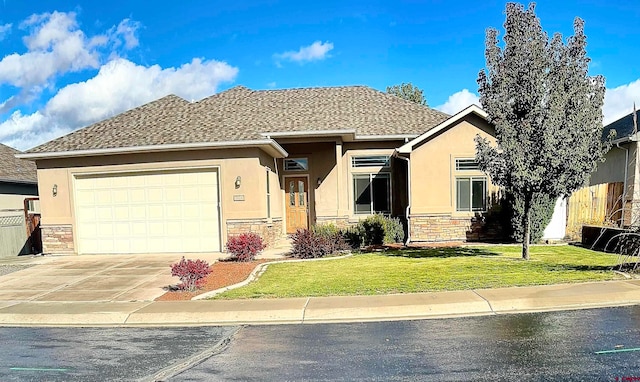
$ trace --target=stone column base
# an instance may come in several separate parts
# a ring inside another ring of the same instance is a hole
[[[74,254],[76,253],[74,245],[73,234],[73,230],[71,225],[41,225],[41,232],[43,249],[43,253],[48,254]]]

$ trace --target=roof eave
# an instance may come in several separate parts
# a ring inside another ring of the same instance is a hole
[[[395,135],[360,135],[356,136],[355,141],[379,141],[398,140],[402,140],[406,141],[411,139],[415,139],[419,134],[397,134]]]
[[[0,178],[0,182],[5,183],[13,183],[22,184],[33,185],[37,185],[37,181],[27,180],[20,180],[5,178]]]
[[[277,142],[272,139],[265,139],[263,140],[233,141],[192,143],[184,144],[172,144],[141,146],[99,149],[80,150],[56,152],[28,153],[16,154],[16,158],[30,160],[54,159],[63,158],[95,156],[127,154],[134,154],[154,152],[161,152],[214,149],[229,149],[238,148],[257,147],[261,149],[274,157],[283,158],[289,155]]]
[[[358,135],[355,129],[345,129],[343,130],[316,130],[300,131],[278,132],[271,132],[261,133],[261,135],[267,138],[309,138],[332,137],[341,137],[343,141],[377,141],[400,140],[408,140],[416,138],[419,134],[398,134],[376,135]]]

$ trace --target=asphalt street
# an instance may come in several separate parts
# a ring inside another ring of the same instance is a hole
[[[640,306],[631,307],[412,321],[234,327],[136,328],[0,328],[0,381],[334,381],[544,381],[551,380],[574,381],[640,381]]]
[[[258,326],[245,328],[238,332],[225,351],[176,376],[175,381],[466,381],[625,381],[640,380],[640,323],[640,307],[621,308],[432,320],[318,325]]]

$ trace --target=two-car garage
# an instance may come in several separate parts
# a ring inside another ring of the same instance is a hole
[[[76,174],[74,178],[74,191],[77,250],[79,254],[104,254],[217,252],[221,250],[219,176],[216,168],[183,170],[170,170],[100,174]]]

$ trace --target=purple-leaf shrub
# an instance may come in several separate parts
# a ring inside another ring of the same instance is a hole
[[[291,253],[293,257],[304,259],[325,257],[326,256],[349,248],[342,236],[336,229],[334,233],[325,229],[316,231],[305,229],[298,229],[292,236],[293,245]]]
[[[194,261],[190,259],[186,260],[183,256],[181,261],[171,265],[171,272],[172,276],[178,276],[181,282],[177,286],[179,290],[193,291],[197,289],[205,279],[211,272],[208,262],[199,259]]]
[[[237,236],[233,236],[229,237],[226,246],[227,252],[231,253],[231,259],[242,262],[252,261],[254,259],[258,252],[262,251],[266,246],[260,236],[254,233],[244,233]]]

